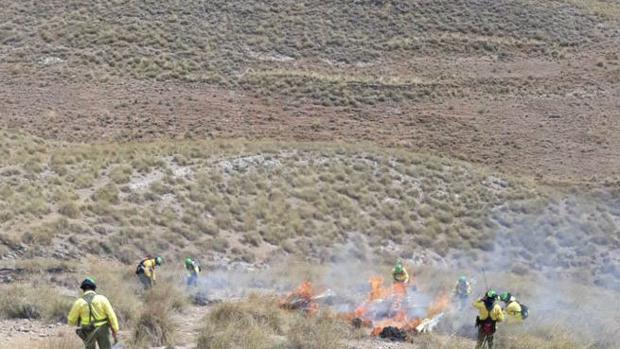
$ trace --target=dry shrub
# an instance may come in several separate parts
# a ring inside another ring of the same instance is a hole
[[[544,339],[526,335],[522,335],[517,338],[513,336],[496,336],[496,346],[505,349],[585,349],[588,347],[577,344],[570,337],[557,336],[549,332],[549,338]]]
[[[64,321],[72,303],[71,299],[62,295],[54,288],[50,285],[34,286],[20,284],[0,288],[0,292],[2,296],[0,299],[0,316],[9,319],[43,319],[51,322]]]
[[[133,331],[133,341],[135,345],[139,347],[156,346],[168,346],[174,343],[177,326],[173,319],[173,311],[180,311],[186,306],[187,300],[179,289],[169,283],[157,285],[146,293],[143,307],[136,321]]]
[[[97,292],[105,296],[109,299],[122,326],[129,326],[137,317],[139,312],[141,301],[138,295],[138,287],[134,272],[125,266],[116,263],[97,261],[92,261],[87,275],[94,277],[98,285]]]
[[[347,348],[343,341],[348,338],[352,331],[351,327],[344,322],[333,318],[328,315],[323,315],[316,317],[306,317],[298,314],[292,323],[286,334],[289,344],[287,347],[291,349],[316,349],[331,348],[335,349],[342,348]]]
[[[286,311],[279,308],[273,299],[252,296],[242,302],[221,304],[215,307],[208,317],[198,339],[197,348],[202,349],[249,348],[276,348],[301,349],[344,348],[344,340],[353,338],[355,333],[349,325],[329,314],[325,314],[318,316],[306,316],[302,313]]]
[[[451,349],[472,348],[474,347],[474,343],[465,339],[451,336],[446,336],[431,334],[427,334],[423,335],[420,335],[413,338],[413,341],[416,345],[416,349]]]
[[[67,334],[61,334],[60,336],[43,339],[33,339],[31,338],[13,342],[0,344],[0,349],[13,349],[18,348],[41,349],[83,349],[84,345],[80,339],[72,333]]]
[[[276,336],[282,334],[284,323],[284,315],[273,300],[253,296],[241,303],[226,303],[216,306],[210,314],[199,335],[197,345],[197,349],[254,348],[258,349],[279,348],[282,343],[278,344]]]

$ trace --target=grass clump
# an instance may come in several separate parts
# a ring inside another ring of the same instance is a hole
[[[299,349],[344,348],[343,339],[351,338],[352,329],[346,323],[327,314],[321,314],[317,316],[306,316],[302,313],[286,311],[279,308],[275,299],[255,296],[250,296],[246,301],[235,303],[224,303],[217,306],[208,316],[198,338],[197,348],[202,349],[247,348],[282,348]]]
[[[174,312],[182,310],[187,303],[187,301],[179,290],[169,283],[163,283],[148,291],[145,295],[144,304],[136,319],[133,329],[132,341],[138,347],[161,346],[172,346],[175,341],[175,334],[179,325],[173,319]]]
[[[73,301],[70,298],[63,296],[51,285],[33,286],[22,284],[17,284],[1,288],[2,296],[0,299],[0,316],[7,319],[39,319],[51,322],[64,321]]]
[[[285,321],[283,312],[279,310],[274,300],[252,296],[246,302],[234,303],[226,303],[218,305],[208,316],[198,338],[197,349],[255,348],[260,349],[278,348],[278,341],[274,339],[274,336],[283,334]]]

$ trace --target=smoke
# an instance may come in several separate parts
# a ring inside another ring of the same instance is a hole
[[[610,207],[612,201],[606,201],[599,197],[579,197],[569,195],[553,199],[533,210],[523,209],[501,209],[494,213],[491,219],[498,226],[492,251],[484,253],[480,259],[465,261],[475,267],[468,271],[474,275],[480,275],[483,267],[488,270],[488,286],[477,285],[476,293],[481,294],[486,287],[511,292],[519,302],[528,305],[530,316],[524,323],[517,325],[504,325],[502,331],[509,335],[517,334],[550,338],[555,336],[569,339],[582,345],[600,348],[617,348],[620,344],[620,335],[615,328],[620,322],[620,313],[614,301],[619,295],[620,287],[618,283],[620,252],[617,247],[617,240],[620,234],[616,228],[619,222],[617,209]]]
[[[620,345],[620,335],[615,327],[620,323],[620,313],[615,305],[619,292],[620,234],[617,229],[619,212],[607,201],[566,196],[554,199],[534,208],[520,207],[503,207],[490,214],[490,221],[496,227],[491,249],[481,253],[449,253],[442,259],[434,263],[419,259],[417,254],[404,261],[413,275],[419,291],[407,295],[407,315],[412,318],[423,316],[435,297],[442,292],[451,292],[459,275],[466,275],[472,281],[474,294],[462,310],[453,300],[439,327],[439,331],[448,335],[457,334],[471,337],[475,335],[474,322],[477,312],[470,304],[490,287],[500,292],[509,290],[520,303],[528,305],[530,317],[520,324],[500,324],[498,338],[533,337],[545,340],[558,338],[597,348],[614,348]],[[329,261],[319,265],[292,259],[277,261],[261,270],[232,269],[206,272],[199,280],[199,286],[194,292],[213,300],[245,297],[251,293],[284,294],[293,290],[304,279],[311,280],[319,290],[330,289],[334,294],[328,305],[332,311],[339,313],[351,312],[368,299],[370,276],[379,275],[389,281],[391,266],[385,263],[385,257],[374,255],[363,235],[352,235],[345,244],[332,249]],[[390,303],[377,302],[369,311],[375,321],[381,318],[390,310]],[[482,272],[483,268],[487,271],[485,280]]]

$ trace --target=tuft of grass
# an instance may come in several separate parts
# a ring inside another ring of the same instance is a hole
[[[203,349],[248,348],[278,348],[278,342],[272,337],[283,334],[284,326],[284,315],[278,308],[276,303],[273,299],[261,298],[252,295],[247,301],[236,303],[224,303],[216,306],[207,318],[197,340],[197,348]]]
[[[287,331],[286,335],[290,347],[300,349],[321,349],[326,348],[343,349],[349,347],[343,342],[347,339],[351,338],[353,332],[351,326],[340,320],[335,319],[327,314],[321,314],[320,316],[311,318],[297,316]]]
[[[45,285],[35,286],[23,284],[2,287],[1,291],[3,295],[0,299],[0,316],[7,319],[39,319],[51,322],[64,321],[72,303],[71,299],[62,295],[51,285]]]
[[[178,328],[178,324],[173,319],[173,313],[183,308],[186,302],[179,290],[170,285],[159,285],[148,291],[145,297],[143,306],[136,319],[133,329],[132,341],[138,347],[161,346],[172,346],[175,341],[175,334]]]

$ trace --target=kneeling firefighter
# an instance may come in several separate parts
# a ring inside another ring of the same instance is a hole
[[[79,325],[80,326],[76,331],[77,335],[83,340],[86,349],[95,349],[98,344],[99,349],[111,349],[110,334],[110,329],[115,343],[118,342],[118,338],[119,324],[115,313],[108,299],[104,296],[96,293],[96,284],[94,279],[87,278],[81,283],[80,288],[83,292],[83,296],[75,301],[67,317],[69,325],[74,326]]]
[[[476,320],[476,326],[478,329],[478,337],[476,349],[482,349],[486,343],[488,349],[493,349],[494,345],[494,336],[496,329],[496,323],[504,320],[504,314],[500,306],[497,301],[498,299],[497,293],[493,290],[489,290],[484,296],[472,304],[480,312]]]

